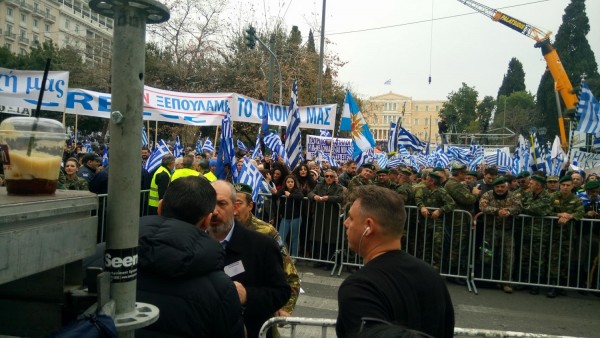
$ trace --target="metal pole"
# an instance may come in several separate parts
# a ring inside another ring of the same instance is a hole
[[[112,76],[111,85],[112,91],[110,124],[111,146],[110,170],[108,182],[106,250],[104,259],[106,270],[111,272],[111,282],[110,295],[115,301],[115,321],[120,337],[134,337],[134,330],[149,325],[158,319],[158,310],[154,306],[147,304],[136,306],[137,253],[139,226],[139,210],[141,175],[140,159],[143,100],[145,60],[145,39],[146,23],[160,23],[169,19],[169,11],[165,6],[153,0],[132,0],[125,2],[118,0],[91,0],[89,6],[95,11],[103,15],[114,18],[111,72]],[[142,308],[149,309],[152,313],[140,321],[137,311]]]
[[[324,48],[325,23],[326,5],[326,0],[323,0],[322,15],[321,33],[320,42],[320,52],[318,72],[318,91],[317,104],[322,104],[322,76],[323,70]]]
[[[269,73],[268,94],[268,102],[273,102],[273,76],[275,60],[275,56],[272,52],[270,55],[269,69]],[[275,47],[275,34],[272,34],[270,38],[269,45],[269,49],[274,51]]]

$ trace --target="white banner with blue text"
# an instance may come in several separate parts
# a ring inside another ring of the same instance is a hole
[[[37,106],[43,78],[44,71],[25,71],[0,68],[0,101],[4,111],[11,113],[18,108],[34,110]],[[66,104],[69,78],[69,72],[63,71],[49,71],[47,79],[43,99],[41,105],[41,110],[63,112]],[[3,107],[12,107],[10,109]]]
[[[316,158],[318,150],[328,155],[331,151],[331,156],[339,163],[345,162],[351,159],[352,150],[353,148],[352,139],[340,138],[320,137],[322,136],[306,135],[306,159],[311,160]]]

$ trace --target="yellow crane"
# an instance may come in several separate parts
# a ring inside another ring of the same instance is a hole
[[[559,92],[567,110],[575,110],[578,102],[578,97],[573,91],[573,87],[561,62],[557,52],[550,40],[551,32],[547,32],[492,8],[471,0],[456,0],[497,22],[535,40],[534,47],[540,48],[549,70],[555,82],[555,89]],[[567,148],[567,138],[565,130],[564,119],[559,109],[559,117],[558,121],[561,141],[563,148]]]

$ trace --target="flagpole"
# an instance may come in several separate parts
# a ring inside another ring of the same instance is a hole
[[[150,125],[149,120],[146,120],[147,127],[146,134],[149,141]]]
[[[78,115],[76,112],[75,117],[75,131],[74,136],[75,142],[77,145],[78,137]]]
[[[214,140],[215,140],[213,144],[214,144],[215,150],[216,153],[217,141],[217,139],[219,130],[219,126],[217,124],[216,129],[215,136]]]
[[[155,137],[154,141],[154,145],[157,145],[158,143],[158,120],[156,120],[155,123],[155,133],[154,137]]]
[[[537,158],[535,148],[534,138],[533,137],[533,133],[530,132],[530,138],[531,142],[530,153],[532,153],[534,158],[534,164],[537,171],[537,163],[538,165]]]

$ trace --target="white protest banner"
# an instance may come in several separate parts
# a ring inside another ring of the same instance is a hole
[[[573,150],[571,154],[570,162],[574,164],[576,162],[578,167],[584,170],[600,166],[600,154],[591,153],[577,150]]]
[[[233,93],[182,93],[163,90],[145,86],[144,91],[144,120],[169,122],[199,126],[219,126],[229,107],[233,122],[240,122],[261,124],[265,111],[268,111],[268,116],[269,125],[280,126],[287,126],[288,106],[272,104]],[[66,107],[66,113],[106,118],[110,118],[111,104],[111,95],[82,89],[70,89],[67,96]],[[302,121],[299,127],[310,129],[334,129],[337,104],[330,105],[310,106],[299,107]]]
[[[33,109],[37,107],[44,71],[23,71],[0,68],[0,102],[5,106]],[[66,103],[69,77],[69,73],[65,71],[50,71],[46,82],[44,95],[41,107],[42,110],[61,112],[63,111]]]
[[[12,107],[2,105],[0,105],[0,113],[4,113],[17,115],[26,116],[31,116],[31,112],[35,109]]]
[[[281,105],[269,103],[238,94],[233,94],[233,98],[234,102],[231,107],[231,113],[232,121],[240,122],[261,123],[265,113],[268,112],[268,124],[278,126],[287,126],[287,119],[289,111],[289,105]],[[303,106],[299,106],[301,124],[300,122],[300,128],[311,129],[321,129],[334,130],[335,126],[337,108],[337,104],[325,104],[327,105]]]
[[[339,163],[345,162],[351,159],[351,155],[350,154],[353,146],[352,143],[352,139],[338,138],[333,138],[310,135],[307,135],[306,150],[306,159],[311,160],[317,158],[317,151],[321,151],[327,154],[331,153],[332,157]],[[333,149],[330,147],[333,139]]]

